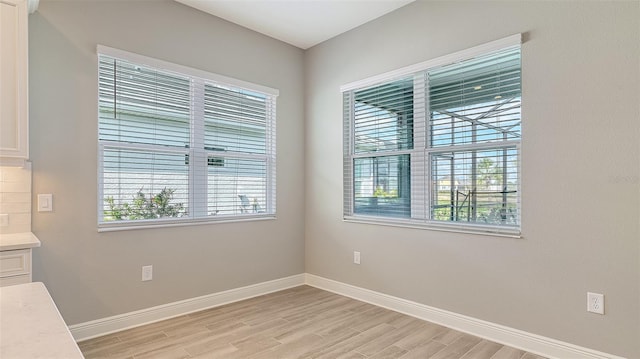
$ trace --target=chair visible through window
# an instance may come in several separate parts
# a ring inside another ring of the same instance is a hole
[[[240,208],[241,213],[249,213],[250,211],[250,202],[247,196],[245,195],[240,195],[237,197],[239,197],[241,202],[239,206]]]
[[[240,208],[241,213],[263,213],[264,211],[258,202],[258,201],[255,197],[252,203],[246,195],[238,195],[238,198],[239,197],[241,202],[239,206]]]

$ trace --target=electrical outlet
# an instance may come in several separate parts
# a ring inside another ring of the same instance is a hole
[[[354,251],[353,256],[353,260],[354,264],[361,264],[361,257],[360,252],[356,251]]]
[[[592,312],[598,314],[604,314],[604,296],[603,294],[587,292],[587,310],[588,312]]]
[[[142,281],[148,281],[152,280],[153,274],[153,269],[152,265],[142,266]]]

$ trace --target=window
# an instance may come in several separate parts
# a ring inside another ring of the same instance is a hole
[[[277,91],[260,86],[100,46],[98,50],[99,66],[99,227],[104,229],[123,227],[241,219],[270,218],[275,217],[275,110]]]
[[[354,210],[356,214],[378,215],[394,217],[410,217],[410,174],[409,151],[413,149],[413,89],[412,78],[407,78],[345,94],[345,103],[353,107],[353,168]]]
[[[520,220],[521,67],[520,54],[520,35],[516,36],[343,87],[344,119],[344,219],[390,224],[519,235]]]

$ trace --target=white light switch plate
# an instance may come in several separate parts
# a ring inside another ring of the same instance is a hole
[[[38,194],[38,212],[45,212],[52,211],[53,206],[52,199],[52,194]]]

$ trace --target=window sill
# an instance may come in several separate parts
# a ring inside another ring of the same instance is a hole
[[[159,220],[152,220],[111,222],[99,223],[97,231],[100,232],[126,231],[130,230],[163,228],[172,227],[190,226],[223,223],[246,222],[253,221],[276,220],[276,215],[253,215],[251,216],[237,216],[221,217],[214,219],[209,218],[197,219],[185,219],[177,220],[173,219]]]
[[[406,228],[448,232],[491,236],[498,237],[523,238],[519,228],[505,228],[497,226],[483,225],[477,225],[453,223],[446,223],[431,221],[423,221],[385,218],[369,216],[345,216],[343,220],[349,223],[370,224]]]

